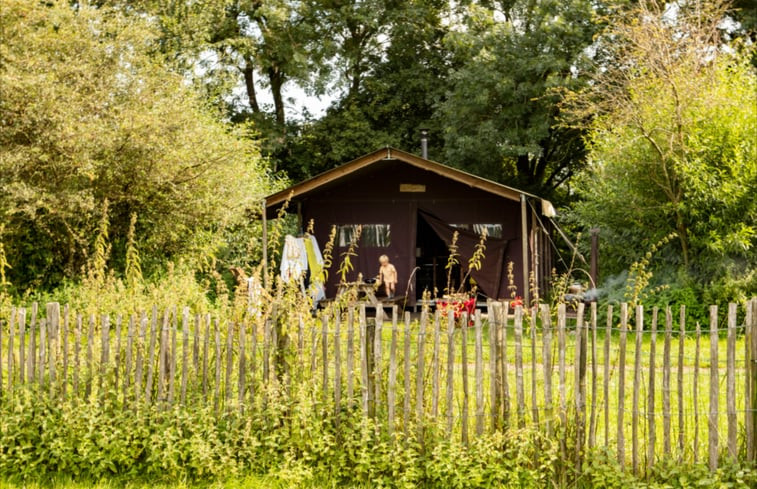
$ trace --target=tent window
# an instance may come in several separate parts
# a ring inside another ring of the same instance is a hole
[[[365,247],[388,247],[391,243],[391,226],[388,224],[363,224],[360,242],[360,246]],[[339,225],[338,236],[338,247],[348,247],[356,232],[358,224]]]
[[[501,239],[503,235],[503,229],[502,224],[494,224],[481,223],[472,225],[468,224],[450,224],[450,226],[454,228],[468,231],[472,231],[480,236],[482,234],[484,229],[486,229],[488,238],[494,238]]]
[[[484,229],[486,229],[488,237],[494,238],[501,239],[503,234],[503,229],[501,224],[473,224],[473,230],[476,234],[481,235]]]

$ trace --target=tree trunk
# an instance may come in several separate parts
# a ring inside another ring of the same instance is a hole
[[[268,70],[268,75],[272,94],[274,101],[276,123],[283,127],[285,123],[285,111],[282,93],[282,88],[285,80],[283,75],[277,67],[270,67]]]
[[[256,89],[254,83],[254,68],[251,60],[247,57],[245,57],[245,64],[242,70],[249,103],[251,110],[255,113],[259,113],[260,109],[256,95]]]

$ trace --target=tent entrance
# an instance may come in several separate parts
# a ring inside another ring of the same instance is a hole
[[[441,297],[447,287],[447,272],[445,268],[449,257],[449,251],[445,242],[426,220],[420,212],[417,219],[416,240],[416,264],[418,268],[416,286],[416,299],[421,299],[426,289],[432,297]],[[451,286],[453,290],[458,290],[461,279],[461,265],[454,265],[451,275]]]
[[[445,268],[449,257],[448,244],[452,241],[454,233],[457,233],[458,264],[453,268],[450,278],[450,289],[454,291],[460,290],[462,284],[466,289],[470,287],[470,281],[475,281],[478,292],[487,297],[498,298],[503,289],[502,284],[504,269],[504,258],[508,243],[507,239],[490,237],[486,239],[484,257],[478,269],[470,270],[469,280],[462,276],[468,267],[468,263],[481,239],[480,235],[459,225],[453,226],[424,210],[418,209],[416,257],[416,265],[420,270],[416,290],[419,298],[426,289],[433,293],[435,288],[439,297],[447,287],[448,272]],[[460,223],[470,226],[474,223]],[[464,278],[466,283],[462,283]]]

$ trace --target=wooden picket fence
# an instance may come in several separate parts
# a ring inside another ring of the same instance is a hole
[[[683,461],[707,461],[712,471],[725,459],[757,461],[757,297],[742,307],[730,303],[723,315],[716,305],[710,307],[710,328],[687,330],[685,306],[666,310],[606,306],[602,326],[597,305],[578,305],[575,315],[558,305],[556,314],[546,305],[530,309],[510,308],[508,302],[490,302],[472,318],[457,320],[425,309],[417,321],[393,308],[388,314],[380,308],[369,316],[364,304],[314,317],[301,317],[286,326],[275,316],[224,323],[213,317],[174,308],[137,313],[127,318],[107,314],[82,316],[56,303],[47,304],[43,315],[36,304],[0,313],[0,403],[22,389],[63,402],[107,402],[178,409],[191,404],[211,405],[218,415],[233,412],[242,415],[263,405],[272,392],[292,398],[304,388],[333,414],[337,429],[346,412],[358,411],[376,421],[390,438],[413,435],[422,443],[431,425],[467,442],[495,431],[526,427],[536,428],[559,441],[563,464],[581,466],[587,453],[603,446],[636,473],[642,473],[664,456]]]

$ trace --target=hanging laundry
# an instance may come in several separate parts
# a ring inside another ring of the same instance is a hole
[[[316,238],[309,234],[304,240],[309,268],[310,274],[310,286],[311,296],[314,302],[325,299],[325,291],[324,284],[325,278],[323,275],[323,266],[324,262]]]
[[[280,268],[280,274],[285,283],[293,279],[300,282],[308,268],[307,252],[302,238],[296,238],[290,235],[286,235]]]

